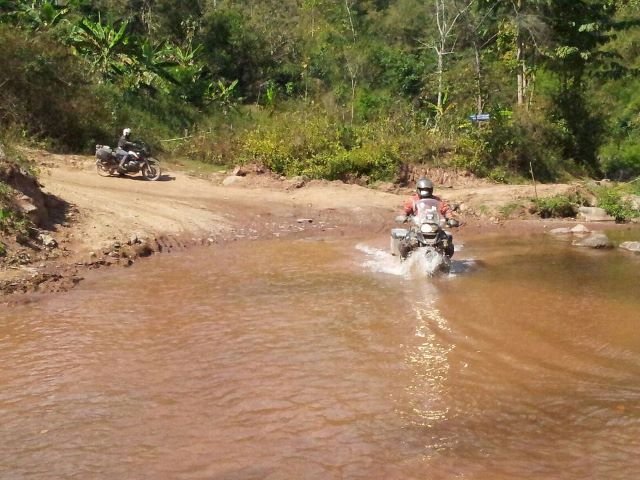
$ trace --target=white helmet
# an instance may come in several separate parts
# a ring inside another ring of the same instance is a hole
[[[128,137],[131,133],[131,129],[129,128],[124,128],[122,134],[123,132],[123,136]]]

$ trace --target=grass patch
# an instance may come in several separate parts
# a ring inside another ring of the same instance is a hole
[[[488,206],[483,204],[478,207],[478,211],[481,216],[488,216],[491,214],[491,210]]]
[[[7,234],[14,234],[18,237],[28,237],[32,226],[32,222],[21,214],[10,208],[6,207],[4,208],[0,208],[0,233]]]
[[[230,169],[228,165],[205,163],[201,161],[187,158],[182,158],[178,159],[175,159],[163,161],[164,164],[177,170],[185,172],[188,175],[199,177],[207,177],[213,174],[224,172]]]
[[[501,217],[506,219],[518,214],[522,212],[524,208],[522,204],[517,202],[511,202],[505,205],[504,205],[499,208],[498,212]]]
[[[534,200],[534,205],[532,213],[536,213],[539,214],[541,218],[575,218],[578,212],[578,208],[582,202],[575,195],[556,195],[551,197],[541,198]]]
[[[18,237],[29,237],[30,229],[34,226],[31,221],[21,213],[14,209],[12,202],[15,192],[10,186],[0,181],[0,234],[10,235],[14,234]]]

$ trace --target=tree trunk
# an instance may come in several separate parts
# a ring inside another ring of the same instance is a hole
[[[347,58],[347,69],[348,69],[351,81],[351,124],[354,121],[355,103],[357,80],[358,69],[357,62],[355,67],[351,66]],[[351,9],[348,0],[345,0],[345,6],[348,16],[349,23],[351,31],[353,38],[353,45],[356,46],[357,37],[355,27],[353,21]]]
[[[517,103],[518,107],[524,106],[525,100],[526,81],[525,72],[524,47],[524,41],[523,43],[520,37],[520,33],[518,31],[517,50],[516,56],[517,64]]]
[[[440,48],[437,52],[437,70],[438,80],[437,103],[437,115],[440,116],[443,108],[443,94],[444,78],[443,80],[444,72],[444,54]]]
[[[436,12],[436,21],[438,33],[438,39],[431,47],[436,52],[437,60],[437,95],[435,127],[437,130],[439,121],[444,112],[444,74],[445,70],[444,59],[445,55],[454,53],[456,40],[454,35],[452,34],[453,30],[461,16],[471,7],[475,0],[471,0],[451,18],[447,13],[447,7],[444,0],[435,0]],[[454,37],[451,42],[448,37]]]
[[[483,109],[482,86],[482,67],[481,63],[480,50],[476,42],[474,40],[473,44],[474,48],[475,60],[476,86],[476,109],[478,114],[482,113]]]
[[[526,60],[526,53],[527,47],[521,27],[519,15],[522,11],[523,5],[522,7],[523,0],[518,0],[517,4],[516,21],[516,45],[517,77],[517,106],[520,107],[526,106],[526,96],[528,85],[528,74]]]

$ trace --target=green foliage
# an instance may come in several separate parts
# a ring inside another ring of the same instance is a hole
[[[528,176],[529,171],[532,167],[536,180],[553,180],[561,170],[562,146],[566,133],[561,123],[548,118],[541,112],[530,112],[520,111],[513,115],[508,115],[500,110],[496,110],[491,114],[492,120],[488,124],[470,128],[469,135],[476,144],[475,154],[469,157],[469,161],[466,166],[475,173],[482,176],[489,176],[498,182],[505,182],[514,177]]]
[[[0,232],[4,234],[16,234],[24,236],[28,236],[30,227],[34,225],[22,214],[15,210],[12,205],[12,201],[16,193],[10,186],[0,181]],[[0,247],[4,250],[4,245],[0,243]]]
[[[532,213],[538,213],[543,218],[560,218],[575,217],[577,213],[577,209],[580,203],[577,198],[565,195],[554,195],[556,196],[541,198],[537,199],[534,203],[534,208]]]
[[[128,46],[132,39],[127,34],[128,22],[122,22],[118,25],[103,23],[100,18],[96,23],[84,17],[72,31],[70,41],[78,53],[88,60],[93,70],[99,74],[105,80],[113,78],[123,74],[132,67],[133,60],[128,51]]]
[[[24,237],[29,237],[30,229],[33,225],[28,219],[14,210],[8,208],[0,209],[0,232],[7,234],[13,234]]]
[[[626,184],[626,189],[629,194],[636,195],[640,195],[640,176],[638,177]]]
[[[637,3],[602,0],[500,2],[479,0],[461,14],[443,38],[434,10],[421,0],[342,2],[324,0],[198,1],[69,0],[0,0],[0,124],[67,149],[88,150],[93,142],[112,143],[125,124],[158,147],[213,163],[232,161],[242,144],[250,148],[242,157],[264,158],[275,170],[329,178],[390,178],[400,163],[426,163],[463,168],[503,183],[528,177],[530,168],[539,181],[555,180],[566,174],[607,174],[619,179],[640,173],[640,128],[637,113],[640,102],[640,82],[634,72],[639,67]],[[470,125],[468,115],[489,111],[492,120],[481,125]],[[444,39],[442,73],[437,67],[434,42]],[[445,1],[441,6],[450,14],[457,3]],[[520,103],[516,102],[518,75],[522,85]],[[612,36],[623,27],[626,35]]]
[[[382,142],[375,135],[373,129],[339,126],[324,115],[303,115],[294,113],[281,115],[277,121],[248,133],[243,140],[242,148],[245,162],[257,162],[263,164],[275,172],[284,175],[304,175],[312,178],[337,179],[346,180],[365,177],[372,181],[388,179],[393,177],[399,164],[400,158],[397,144]]]
[[[58,2],[46,0],[33,0],[31,1],[6,1],[0,2],[0,13],[6,9],[5,21],[25,26],[35,31],[47,29],[56,25],[63,20],[69,12],[69,8],[62,5],[58,5]]]
[[[260,76],[264,70],[268,70],[272,61],[262,37],[249,25],[247,17],[237,10],[231,9],[217,9],[203,18],[203,23],[197,39],[203,46],[203,59],[209,71],[217,78],[231,82],[237,80],[241,88],[246,91],[251,91],[254,98],[259,94],[259,86],[265,78]]]
[[[184,135],[201,116],[200,112],[192,106],[184,103],[181,99],[169,96],[155,95],[145,91],[139,93],[129,92],[122,94],[115,86],[104,86],[101,91],[106,104],[111,109],[111,114],[108,118],[109,126],[108,134],[102,137],[99,143],[110,144],[116,141],[123,127],[133,128],[133,137],[142,139],[156,151],[162,148],[162,140]]]
[[[226,85],[223,81],[219,81],[215,84],[210,82],[206,97],[207,101],[218,109],[226,116],[231,112],[236,110],[236,105],[238,101],[236,94],[237,80],[235,80]]]
[[[221,167],[236,164],[241,153],[241,138],[245,133],[247,128],[253,130],[254,122],[247,116],[231,109],[228,115],[221,117],[209,117],[190,130],[184,132],[185,135],[162,143],[164,150],[173,158],[182,160],[203,162],[206,167],[214,166]]]
[[[4,205],[5,207],[10,200],[13,193],[12,189],[5,183],[1,181],[0,182],[0,204]]]
[[[499,208],[499,213],[501,217],[506,218],[510,218],[524,210],[524,208],[522,204],[515,202],[511,202]]]
[[[386,45],[383,45],[372,54],[372,60],[378,80],[381,86],[386,87],[397,93],[405,95],[409,97],[415,97],[421,93],[422,85],[422,78],[425,67],[425,62],[421,56],[399,50]]]
[[[0,75],[0,125],[4,128],[16,126],[33,136],[53,139],[55,143],[75,148],[87,147],[91,140],[99,137],[103,131],[103,120],[110,117],[101,100],[87,84],[87,76],[82,64],[63,47],[55,42],[48,33],[27,34],[19,30],[0,25],[0,60],[2,64]]]
[[[607,214],[615,218],[616,222],[625,222],[632,218],[638,217],[640,214],[637,210],[635,210],[629,201],[624,199],[620,189],[616,188],[602,187],[596,191],[597,205],[605,210]]]
[[[634,176],[640,174],[640,138],[636,139],[634,138],[623,141],[616,144],[610,143],[604,146],[601,151],[600,165],[607,177],[616,180],[623,180]]]
[[[624,180],[640,174],[640,117],[638,113],[640,106],[640,82],[636,79],[625,79],[618,81],[611,82],[595,93],[595,101],[601,102],[608,113],[607,129],[608,133],[606,142],[600,149],[599,154],[600,168],[608,178],[616,180]]]

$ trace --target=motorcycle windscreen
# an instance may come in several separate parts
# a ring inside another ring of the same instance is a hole
[[[416,219],[418,224],[427,223],[438,224],[440,223],[439,204],[437,200],[429,198],[430,199],[422,199],[416,202]]]

